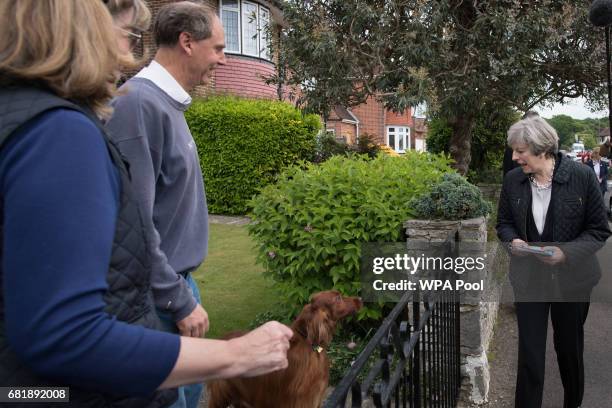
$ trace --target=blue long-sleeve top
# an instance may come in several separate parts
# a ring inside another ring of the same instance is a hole
[[[71,385],[117,394],[140,396],[154,392],[169,374],[177,360],[180,344],[178,336],[120,322],[104,312],[103,295],[107,289],[106,276],[110,261],[121,185],[118,173],[113,165],[101,132],[88,118],[76,111],[57,109],[45,113],[21,128],[0,150],[0,183],[3,205],[3,233],[0,271],[2,275],[6,336],[10,347],[37,374]]]

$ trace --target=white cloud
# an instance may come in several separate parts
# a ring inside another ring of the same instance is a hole
[[[532,109],[545,118],[550,118],[555,115],[567,115],[575,119],[595,118],[608,117],[608,110],[603,111],[593,112],[589,111],[583,98],[577,98],[564,105],[558,104],[553,105],[551,108],[544,108],[538,105]]]

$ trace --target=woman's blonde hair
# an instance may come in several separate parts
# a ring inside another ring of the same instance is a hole
[[[18,1],[0,1],[0,86],[15,84],[34,84],[46,87],[61,97],[89,107],[101,116],[106,116],[111,112],[107,102],[115,95],[118,66],[132,66],[129,56],[122,55],[119,50],[111,15],[101,0],[20,0]]]
[[[114,19],[123,13],[133,9],[134,11],[130,26],[140,31],[145,31],[149,28],[151,20],[151,14],[146,4],[143,0],[105,0],[104,2]]]
[[[104,0],[104,2],[114,20],[118,18],[124,13],[133,10],[132,17],[128,27],[141,33],[141,35],[149,29],[151,21],[151,13],[144,0]],[[139,58],[132,53],[126,56],[129,62],[129,66],[122,66],[121,68],[129,70],[130,68],[134,68],[141,65],[148,60],[148,50],[143,44]]]

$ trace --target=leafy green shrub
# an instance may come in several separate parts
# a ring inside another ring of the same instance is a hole
[[[313,162],[318,163],[323,162],[336,155],[346,155],[350,150],[349,146],[343,141],[338,141],[332,132],[326,132],[321,134],[317,137],[315,154]]]
[[[427,219],[438,219],[455,220],[472,218],[487,215],[492,211],[492,205],[482,197],[481,191],[475,186],[471,184],[463,177],[455,173],[444,174],[441,182],[434,185],[432,189],[428,192],[411,200],[410,205],[415,211],[415,215],[420,218]]]
[[[403,238],[402,223],[413,216],[413,212],[409,202],[411,198],[424,192],[445,173],[452,171],[445,157],[409,152],[403,158],[380,155],[372,160],[357,155],[349,157],[335,156],[320,165],[306,164],[301,168],[293,167],[283,172],[277,184],[266,187],[253,201],[252,217],[255,222],[249,225],[249,231],[258,243],[258,260],[266,269],[266,274],[274,280],[284,302],[294,313],[314,292],[335,288],[348,295],[357,295],[360,289],[360,268],[361,244],[368,242],[397,242]],[[360,310],[360,317],[379,318],[380,310],[371,307]]]
[[[373,140],[373,136],[366,133],[364,133],[359,136],[357,143],[351,148],[355,153],[360,154],[367,155],[369,158],[373,158],[377,156],[381,148]]]
[[[313,158],[316,135],[320,127],[320,119],[315,115],[304,115],[287,103],[267,100],[251,100],[232,97],[215,97],[203,100],[195,100],[186,114],[186,118],[197,145],[206,186],[208,206],[211,213],[232,214],[245,214],[248,210],[248,201],[262,188],[276,181],[278,174],[285,168],[301,160],[309,160]]]
[[[353,145],[349,145],[343,141],[339,141],[335,138],[334,134],[330,132],[326,132],[317,137],[316,149],[314,162],[319,163],[323,162],[336,155],[348,155],[352,153],[364,155],[370,158],[375,158],[380,149],[378,145],[374,143],[371,136],[367,134],[360,135],[358,142]]]

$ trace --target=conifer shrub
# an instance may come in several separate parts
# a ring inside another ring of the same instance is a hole
[[[484,199],[481,190],[477,187],[471,184],[463,177],[455,173],[449,173],[444,175],[441,181],[425,193],[412,199],[410,206],[414,209],[414,213],[417,218],[430,219],[459,220],[473,218],[490,214],[492,210],[492,206],[490,202]]]

